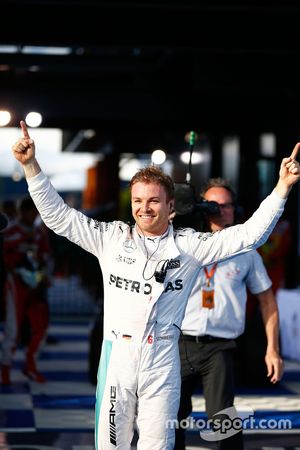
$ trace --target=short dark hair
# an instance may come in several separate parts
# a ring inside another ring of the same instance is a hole
[[[161,185],[165,190],[167,196],[167,200],[174,199],[174,184],[170,176],[166,174],[159,168],[155,166],[149,166],[138,170],[131,180],[129,185],[131,190],[133,185],[139,182],[146,183],[146,184],[151,183],[155,183]]]
[[[218,188],[223,188],[229,191],[230,195],[231,193],[233,203],[237,202],[236,201],[236,194],[234,190],[229,181],[220,177],[216,177],[218,178],[210,178],[204,185],[201,190],[200,194],[201,198],[204,198],[206,192],[211,188],[217,187]]]

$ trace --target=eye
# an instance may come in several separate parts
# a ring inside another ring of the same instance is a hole
[[[227,202],[229,203],[219,204],[219,208],[221,209],[228,210],[232,208],[233,208],[233,203],[231,202]]]

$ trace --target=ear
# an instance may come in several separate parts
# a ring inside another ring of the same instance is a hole
[[[174,202],[170,202],[169,208],[170,207],[169,217],[169,221],[172,221],[174,218],[176,214],[174,207]]]

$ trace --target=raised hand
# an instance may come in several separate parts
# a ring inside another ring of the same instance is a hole
[[[290,187],[297,182],[300,178],[300,170],[299,163],[296,159],[298,155],[300,147],[300,143],[297,143],[294,148],[290,156],[291,157],[285,158],[283,159],[280,167],[279,175],[280,179],[286,183],[288,187]]]
[[[15,157],[21,164],[25,165],[31,162],[35,159],[35,146],[34,142],[30,137],[27,127],[24,121],[21,121],[20,124],[22,131],[23,136],[13,145],[12,150]]]
[[[292,187],[295,183],[299,181],[300,177],[300,170],[299,163],[296,159],[298,155],[300,147],[300,143],[297,143],[294,148],[289,158],[285,158],[282,160],[279,172],[279,179],[275,189],[280,197],[287,198],[290,191]]]

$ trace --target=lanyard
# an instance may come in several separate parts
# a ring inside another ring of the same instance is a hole
[[[215,262],[212,268],[209,273],[206,267],[204,267],[204,270],[206,278],[206,286],[209,287],[210,285],[210,281],[211,279],[214,275],[216,270],[217,264],[217,262]]]

